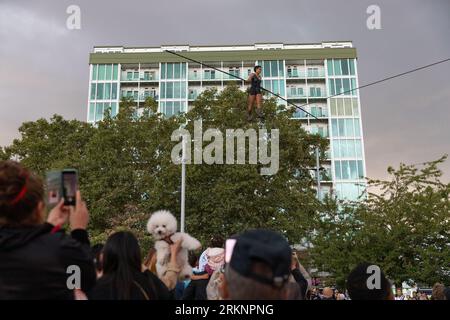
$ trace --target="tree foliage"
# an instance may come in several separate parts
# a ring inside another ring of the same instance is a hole
[[[120,104],[120,111],[114,119],[107,114],[104,120],[95,126],[74,120],[66,120],[56,115],[49,121],[43,119],[23,124],[20,129],[21,137],[4,150],[5,157],[17,159],[43,177],[48,169],[71,167],[79,170],[81,191],[88,203],[91,214],[90,230],[96,241],[103,241],[109,233],[119,229],[132,229],[142,241],[150,241],[145,229],[146,220],[152,211],[160,209],[169,209],[179,218],[180,200],[181,166],[172,162],[171,155],[172,149],[178,142],[171,141],[172,132],[183,125],[192,135],[194,120],[202,119],[203,132],[210,128],[218,129],[225,135],[226,129],[258,129],[257,123],[247,123],[246,118],[246,95],[233,85],[218,93],[213,90],[204,92],[196,101],[194,107],[188,113],[168,118],[156,112],[156,102],[149,98],[138,110],[132,100],[123,100]],[[316,145],[326,150],[327,141],[319,136],[306,133],[297,122],[290,120],[292,112],[277,105],[275,99],[265,99],[264,108],[266,117],[265,128],[280,129],[280,153],[278,173],[272,176],[260,175],[260,165],[246,164],[225,165],[189,164],[186,170],[186,230],[207,244],[212,235],[220,234],[225,237],[249,228],[269,228],[281,231],[294,243],[304,237],[308,226],[305,222],[316,214],[319,205],[315,198],[314,183],[309,173],[309,168],[314,166],[315,158],[311,152]],[[211,142],[203,141],[203,148]]]
[[[186,230],[207,245],[211,236],[219,234],[226,237],[250,228],[268,228],[281,231],[293,245],[309,239],[311,264],[320,271],[329,272],[339,285],[343,287],[346,276],[355,265],[363,261],[378,263],[388,276],[398,284],[404,281],[413,281],[430,285],[437,281],[450,282],[449,205],[450,185],[439,180],[442,174],[438,167],[446,158],[425,164],[421,169],[402,164],[399,169],[388,168],[392,179],[388,181],[369,180],[369,190],[376,189],[358,203],[346,204],[327,198],[322,204],[317,201],[310,169],[315,166],[314,148],[318,146],[324,155],[328,142],[319,136],[306,133],[297,122],[291,120],[292,112],[272,99],[265,99],[263,106],[266,118],[264,129],[280,129],[279,170],[275,175],[264,176],[260,174],[261,165],[248,164],[187,164],[186,169]],[[90,231],[95,242],[104,241],[109,234],[117,230],[128,229],[136,234],[145,248],[152,242],[144,227],[151,212],[166,208],[180,218],[180,202],[181,166],[172,162],[171,151],[178,142],[171,140],[171,134],[182,126],[193,135],[193,121],[201,119],[204,133],[208,128],[217,129],[225,135],[226,129],[259,129],[259,124],[246,122],[246,95],[233,85],[219,93],[211,89],[202,94],[188,113],[167,118],[157,112],[157,103],[150,98],[137,110],[135,101],[124,99],[120,104],[120,111],[115,118],[105,114],[105,119],[94,126],[77,120],[66,120],[56,115],[49,120],[42,119],[24,123],[19,130],[21,137],[5,148],[0,148],[0,159],[17,159],[44,178],[46,170],[70,167],[78,169],[81,190],[91,212]],[[203,140],[202,150],[211,143]]]
[[[333,204],[328,204],[327,209],[322,211],[320,219],[316,220],[317,229],[312,241],[313,245],[312,254],[315,264],[322,270],[330,272],[335,276],[339,284],[343,286],[345,277],[356,264],[366,261],[378,264],[397,286],[404,282],[431,285],[439,281],[450,284],[450,184],[441,182],[442,173],[437,166],[447,158],[443,157],[439,160],[427,163],[420,169],[415,166],[402,164],[397,170],[391,167],[387,170],[391,177],[390,181],[369,180],[369,190],[377,190],[368,194],[367,200],[352,205],[343,206],[339,209]]]

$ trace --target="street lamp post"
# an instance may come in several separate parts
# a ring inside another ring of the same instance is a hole
[[[320,202],[321,191],[320,178],[320,156],[319,149],[317,146],[316,151],[316,170],[317,188],[317,197]]]
[[[186,162],[186,136],[183,135],[182,142],[182,153],[181,166],[182,164],[181,171],[181,215],[180,232],[184,232],[185,230],[185,190]]]

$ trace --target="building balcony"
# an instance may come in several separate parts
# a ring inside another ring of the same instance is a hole
[[[288,93],[287,96],[288,99],[306,99],[307,97],[304,93],[300,92],[296,93]]]
[[[188,80],[191,81],[201,81],[201,74],[196,72],[189,72],[188,75]]]
[[[152,73],[148,74],[144,74],[144,75],[140,77],[140,81],[150,81],[148,82],[155,81],[159,81],[158,76],[155,74],[151,74]]]
[[[197,99],[197,98],[200,94],[197,92],[190,92],[188,95],[188,100],[193,100]]]
[[[308,70],[307,74],[307,78],[325,78],[325,71],[323,70],[313,70],[315,71]]]
[[[139,102],[137,101],[141,102],[145,101],[148,97],[152,97],[153,99],[158,100],[159,98],[160,97],[156,94],[148,93],[139,93],[135,91],[132,93],[122,93],[120,96],[120,98],[132,98],[134,101]]]
[[[121,75],[121,79],[119,79],[123,82],[139,82],[137,81],[145,82],[157,81],[160,79],[159,78],[156,72],[147,72],[141,73],[141,75],[140,76],[138,72],[122,72]]]
[[[211,81],[220,81],[222,80],[222,76],[221,72],[220,74],[213,73],[213,74],[205,72],[202,80]]]
[[[226,74],[223,74],[223,80],[235,80],[240,81],[242,80],[238,79],[239,78],[241,78],[240,72],[230,72],[230,75]],[[238,77],[237,79],[236,77],[237,77]],[[233,75],[235,76],[232,76]]]
[[[289,79],[294,79],[298,78],[302,79],[306,78],[306,75],[304,71],[292,70],[294,71],[289,72],[288,70],[286,73],[286,77]]]
[[[314,116],[320,120],[328,120],[329,117],[327,112],[325,111],[317,111],[311,110],[307,112],[311,113],[309,114],[302,110],[298,110],[293,114],[293,118],[298,119],[304,119],[315,120]],[[328,133],[326,133],[325,137],[328,137]],[[309,115],[312,114],[313,116]]]
[[[325,78],[325,70],[321,69],[317,70],[306,70],[308,71],[298,70],[286,71],[286,78],[289,79],[303,79],[310,78],[308,79],[321,78]]]

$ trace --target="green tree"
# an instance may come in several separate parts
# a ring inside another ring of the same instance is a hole
[[[32,122],[25,122],[20,126],[19,131],[21,138],[13,141],[12,145],[5,147],[3,152],[4,154],[3,158],[16,159],[39,175],[44,176],[45,172],[52,168],[59,168],[70,167],[78,164],[82,158],[86,156],[84,152],[86,145],[95,130],[91,125],[77,120],[66,120],[58,115],[54,115],[50,120],[42,119]]]
[[[213,234],[230,235],[249,228],[269,228],[282,231],[293,244],[299,241],[309,229],[307,221],[315,215],[318,205],[313,187],[314,183],[309,174],[309,169],[315,165],[315,159],[311,151],[313,146],[320,146],[322,150],[326,149],[327,141],[316,135],[307,134],[301,127],[299,123],[290,119],[292,112],[276,104],[275,99],[266,99],[264,103],[265,121],[265,129],[280,129],[280,142],[279,171],[276,175],[266,176],[260,174],[260,166],[247,164],[241,165],[187,165],[186,192],[186,206],[187,230],[198,236],[205,242]],[[256,123],[247,123],[245,113],[246,95],[233,85],[219,93],[209,90],[197,99],[192,110],[186,114],[186,129],[193,135],[193,124],[196,119],[202,119],[203,132],[212,127],[225,134],[226,129],[260,129]],[[154,189],[154,201],[144,202],[149,211],[159,208],[168,208],[175,212],[179,210],[180,167],[172,164],[168,161]],[[203,141],[203,151],[210,142]]]
[[[441,182],[442,173],[437,166],[447,158],[443,157],[439,160],[427,163],[420,169],[414,166],[402,164],[397,170],[390,167],[387,172],[393,177],[390,181],[369,180],[369,189],[377,192],[370,192],[366,200],[356,204],[339,207],[332,203],[328,204],[316,221],[316,232],[312,242],[313,246],[312,255],[314,262],[321,270],[330,272],[342,287],[349,271],[357,264],[363,261],[372,262],[379,265],[386,274],[398,287],[403,282],[431,285],[439,281],[449,284],[450,278],[450,184]]]
[[[148,244],[150,239],[145,230],[145,225],[151,211],[162,209],[170,210],[179,218],[180,198],[181,166],[173,163],[171,157],[172,149],[178,142],[171,141],[171,134],[182,125],[192,134],[194,120],[202,119],[203,129],[216,128],[225,134],[226,129],[259,129],[258,124],[246,122],[246,95],[235,86],[230,86],[220,93],[213,91],[206,91],[197,99],[193,108],[187,113],[169,118],[157,113],[157,103],[150,98],[138,109],[134,101],[125,98],[120,104],[120,111],[116,117],[110,117],[108,111],[103,121],[94,126],[75,120],[67,121],[56,115],[49,121],[43,119],[23,124],[20,130],[22,137],[5,149],[5,156],[18,159],[41,175],[51,168],[73,167],[79,170],[81,191],[89,206],[91,213],[90,231],[94,237],[94,242],[104,241],[110,233],[120,229],[130,229],[137,234],[140,240]],[[318,146],[324,151],[328,142],[319,136],[306,133],[297,122],[290,119],[293,111],[277,105],[275,99],[266,99],[263,106],[266,114],[265,128],[280,130],[280,153],[278,174],[263,177],[260,173],[261,165],[238,165],[187,165],[186,212],[186,230],[205,243],[212,235],[219,234],[226,236],[251,228],[271,228],[284,233],[293,244],[301,240],[310,229],[308,219],[312,219],[320,208],[315,196],[314,182],[308,170],[316,164],[313,149]],[[203,148],[210,143],[203,141]]]

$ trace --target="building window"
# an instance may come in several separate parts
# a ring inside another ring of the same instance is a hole
[[[109,100],[111,97],[110,92],[111,94],[111,84],[109,83],[105,83],[104,99],[107,100]]]
[[[119,65],[115,64],[113,66],[113,80],[118,80],[118,66]]]
[[[111,116],[114,117],[116,116],[118,112],[117,108],[117,104],[116,102],[112,102],[111,105]]]
[[[96,99],[98,100],[102,100],[103,98],[104,84],[102,83],[98,83],[97,86],[97,92]]]
[[[90,98],[91,100],[95,100],[96,96],[96,85],[95,83],[91,83],[91,87]]]
[[[329,76],[333,76],[334,74],[333,64],[333,60],[331,59],[327,59],[327,71]]]
[[[319,97],[323,96],[321,94],[321,88],[319,87],[310,87],[310,97]]]
[[[105,80],[109,80],[108,81],[112,80],[112,65],[106,65],[106,71]]]
[[[319,68],[315,67],[312,67],[308,68],[308,77],[319,77]]]
[[[360,127],[360,123],[359,119],[332,119],[332,132],[333,136],[338,137],[359,137],[361,136]]]
[[[283,61],[281,60],[274,60],[272,61],[262,61],[262,73],[264,78],[277,77],[284,77],[284,72]]]
[[[103,103],[97,103],[96,106],[96,112],[95,121],[99,121],[103,120]]]
[[[117,99],[117,83],[112,83],[112,86],[111,99]]]
[[[97,75],[98,65],[96,64],[94,64],[92,70],[92,80],[97,80]]]
[[[89,105],[89,110],[88,121],[93,122],[95,121],[95,103],[91,102]]]
[[[335,163],[335,174],[336,180],[355,180],[364,179],[364,174],[362,160],[337,160],[333,163]]]
[[[348,59],[342,59],[340,60],[341,64],[342,75],[348,75],[350,74],[349,69],[348,63]]]

